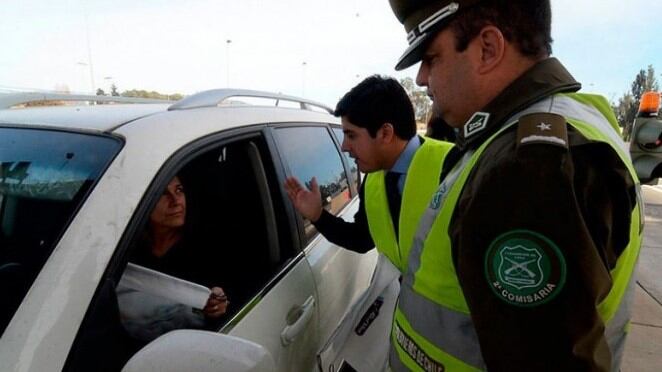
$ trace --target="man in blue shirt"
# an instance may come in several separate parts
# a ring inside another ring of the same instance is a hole
[[[394,79],[375,75],[367,78],[351,90],[339,101],[334,114],[341,117],[344,136],[341,150],[348,152],[355,160],[360,172],[375,175],[367,177],[360,190],[360,206],[353,222],[346,222],[323,209],[318,185],[314,177],[310,182],[311,190],[306,189],[295,177],[289,177],[285,183],[286,191],[297,210],[306,218],[331,242],[357,252],[366,252],[376,245],[398,268],[405,259],[409,243],[401,250],[393,245],[400,245],[399,237],[402,231],[399,221],[404,221],[400,209],[401,203],[407,210],[407,221],[413,215],[416,222],[420,216],[419,211],[427,204],[438,181],[439,172],[446,154],[452,145],[417,136],[413,108],[410,100],[402,86]],[[410,165],[418,158],[422,175],[414,179],[409,193],[406,192]],[[389,221],[379,218],[388,213],[393,226],[387,226]],[[416,156],[422,146],[426,148],[425,156]],[[429,193],[420,188],[421,183],[429,185]],[[415,221],[407,225],[415,226]],[[380,246],[379,241],[386,242]],[[408,232],[407,236],[414,235]]]

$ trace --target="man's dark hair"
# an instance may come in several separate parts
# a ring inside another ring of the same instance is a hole
[[[367,129],[371,137],[375,137],[378,131],[384,123],[391,123],[394,128],[395,135],[401,139],[408,140],[416,134],[416,126],[412,104],[404,88],[394,78],[372,75],[361,82],[342,97],[336,107],[334,115],[338,117],[344,117],[354,125]]]
[[[552,52],[551,21],[551,8],[549,0],[485,0],[461,13],[453,20],[449,26],[454,32],[456,39],[456,50],[460,52],[465,50],[472,39],[478,35],[482,28],[488,25],[493,25],[500,29],[506,40],[515,44],[520,52],[526,57],[540,58],[549,56]]]

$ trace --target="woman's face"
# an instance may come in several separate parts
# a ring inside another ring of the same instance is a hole
[[[156,205],[150,216],[150,221],[153,228],[180,228],[184,225],[186,216],[186,199],[184,189],[178,177],[176,175],[170,182],[164,191]]]

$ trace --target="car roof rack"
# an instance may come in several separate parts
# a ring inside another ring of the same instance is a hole
[[[280,101],[285,101],[298,103],[303,110],[311,110],[314,108],[318,108],[332,114],[334,110],[323,104],[310,100],[293,96],[284,95],[279,93],[273,93],[260,91],[239,89],[215,89],[201,92],[187,97],[175,103],[168,108],[168,111],[208,107],[216,107],[228,99],[238,97],[262,98],[275,100],[275,106],[278,106]]]
[[[80,94],[52,93],[32,92],[24,92],[22,93],[16,93],[0,94],[0,109],[9,109],[16,106],[36,102],[61,101],[99,102],[110,103],[170,103],[173,101],[154,99],[133,97],[111,96],[103,96]]]

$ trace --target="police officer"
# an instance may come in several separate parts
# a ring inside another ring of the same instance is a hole
[[[617,132],[617,123],[608,103],[603,97],[576,93],[581,87],[557,59],[551,57],[551,9],[549,0],[390,0],[391,8],[406,30],[409,46],[395,67],[399,70],[421,61],[416,83],[427,88],[436,109],[451,126],[460,129],[457,141],[442,171],[441,182],[419,224],[410,254],[393,323],[390,363],[392,370],[443,371],[487,369],[492,371],[583,370],[618,370],[630,315],[634,282],[632,275],[639,252],[642,230],[637,177]]]
[[[444,159],[453,144],[417,136],[413,107],[403,87],[394,79],[375,75],[367,78],[347,93],[337,104],[335,115],[341,117],[343,132],[342,150],[348,152],[355,160],[360,171],[368,175],[360,190],[360,205],[353,222],[347,222],[331,214],[322,208],[319,188],[314,177],[311,181],[311,190],[305,189],[295,177],[289,177],[285,183],[286,191],[298,211],[312,222],[329,241],[357,252],[365,252],[376,246],[399,270],[403,269],[418,221],[436,187]]]

